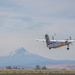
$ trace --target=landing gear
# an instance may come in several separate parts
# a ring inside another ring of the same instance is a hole
[[[69,49],[69,45],[66,46],[68,46],[67,49],[68,51]]]
[[[66,49],[69,50],[69,48]]]
[[[51,49],[50,46],[49,49]]]

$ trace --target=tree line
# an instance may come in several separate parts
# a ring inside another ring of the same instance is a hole
[[[37,70],[47,70],[46,66],[44,66],[36,65],[34,69]],[[26,69],[24,68],[20,68],[16,67],[6,66],[6,69]]]

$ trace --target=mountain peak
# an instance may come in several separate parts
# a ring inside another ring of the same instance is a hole
[[[18,49],[14,52],[17,54],[22,54],[27,53],[27,50],[26,50],[22,47]]]
[[[17,54],[17,55],[21,55],[27,53],[27,49],[26,51],[22,46],[21,48],[17,49],[13,52],[12,52],[9,54],[5,56],[13,56]]]
[[[26,52],[28,51],[26,50],[22,47],[18,49],[15,51],[19,53]]]

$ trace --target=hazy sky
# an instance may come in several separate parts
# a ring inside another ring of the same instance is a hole
[[[49,50],[46,46],[45,42],[38,42],[33,39],[39,38],[38,39],[44,38],[44,36],[47,32],[48,33],[50,37],[50,39],[53,34],[56,34],[55,38],[58,39],[66,39],[70,37],[68,36],[72,36],[73,39],[75,39],[75,0],[0,0],[0,55],[4,55],[14,51],[19,48],[23,47],[28,51],[32,53],[34,53],[43,56],[47,58],[58,60],[75,60],[75,44],[71,45],[73,46],[70,45],[70,50],[68,51],[66,50],[67,46],[55,49],[53,49]]]

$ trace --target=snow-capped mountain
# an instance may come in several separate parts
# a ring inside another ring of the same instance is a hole
[[[10,53],[6,56],[4,56],[0,57],[0,66],[10,66],[8,65],[13,66],[21,66],[34,65],[42,65],[55,64],[67,64],[72,63],[70,64],[75,63],[75,61],[71,61],[67,60],[69,61],[65,60],[54,60],[48,59],[38,55],[34,54],[31,53],[26,50],[22,47],[23,48],[18,49],[13,52]]]
[[[16,65],[17,67],[17,65],[21,66],[26,65],[32,65],[43,64],[41,63],[46,64],[50,62],[50,60],[49,59],[36,55],[29,52],[22,47],[23,48],[18,49],[13,52],[9,53],[8,55],[1,57],[0,58],[0,66],[3,66],[1,65],[5,66],[12,65]],[[52,62],[53,62],[53,61],[52,60]]]

